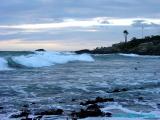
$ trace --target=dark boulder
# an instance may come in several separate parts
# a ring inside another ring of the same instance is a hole
[[[80,105],[84,105],[85,106],[86,105],[99,103],[108,102],[113,102],[115,100],[112,98],[104,98],[98,97],[94,100],[89,100],[85,102],[81,102]]]
[[[26,109],[30,107],[29,106],[28,104],[24,104],[26,105],[21,106]]]
[[[28,117],[30,113],[27,111],[24,111],[20,112],[21,113],[11,115],[10,118],[19,118],[24,117],[28,118]]]
[[[35,115],[62,115],[64,111],[61,109],[52,109],[43,111],[39,112],[36,112]]]
[[[20,120],[41,120],[43,116],[36,116],[38,117],[30,118],[23,118]]]
[[[25,117],[25,119],[28,119],[29,114],[31,113],[29,109],[28,110],[29,106],[28,104],[25,105],[23,105],[21,111],[19,113],[11,115],[10,118],[18,118]]]
[[[144,100],[144,98],[142,97],[138,97],[139,102],[140,101]]]
[[[106,115],[104,116],[108,117],[112,117],[112,113],[108,112],[104,114]]]
[[[42,52],[45,52],[47,50],[42,49],[38,49],[34,51]]]
[[[119,89],[117,88],[112,91],[108,93],[112,93],[125,92],[129,90],[125,88]]]
[[[89,105],[85,110],[83,109],[80,110],[80,112],[72,112],[71,116],[75,118],[75,116],[78,118],[94,117],[103,116],[107,115],[106,114],[100,110],[99,106],[96,104],[92,104],[94,105]]]
[[[72,102],[75,102],[76,100],[77,99],[72,99]]]

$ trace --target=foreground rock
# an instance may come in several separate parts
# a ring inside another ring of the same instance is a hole
[[[43,111],[39,112],[36,112],[35,115],[62,115],[64,111],[61,109],[52,109]]]
[[[108,102],[114,102],[114,99],[112,98],[104,98],[98,97],[94,100],[89,100],[85,102],[81,102],[80,105],[84,105],[85,106],[86,105],[99,103]]]
[[[76,120],[80,118],[95,117],[112,117],[112,113],[106,112],[108,113],[106,113],[102,111],[101,110],[99,105],[97,105],[98,103],[109,102],[114,102],[114,99],[112,98],[104,98],[98,97],[93,100],[88,100],[84,102],[81,102],[80,105],[83,105],[83,109],[82,109],[78,112],[74,111],[70,113],[64,113],[67,115],[71,117],[73,119],[71,120]],[[30,104],[28,105],[23,105],[22,108],[19,113],[12,114],[10,117],[11,118],[19,119],[24,120],[41,120],[44,116],[55,115],[63,115],[64,111],[63,109],[55,109],[41,110],[37,110],[37,112],[34,112],[34,115],[32,111],[31,113],[30,107]],[[73,102],[77,99],[72,99],[72,103]],[[36,104],[35,102],[34,104]]]
[[[10,118],[18,118],[25,117],[25,119],[27,119],[30,113],[29,111],[22,111],[22,112],[15,114],[11,115]]]
[[[82,109],[78,112],[75,112],[75,111],[71,113],[72,119],[76,120],[78,118],[82,118],[93,117],[97,117],[101,116],[102,117],[107,116],[105,117],[110,117],[113,115],[110,113],[106,113],[102,112],[97,104],[91,104],[93,105],[89,105],[86,109]]]
[[[29,105],[23,105],[22,110],[18,113],[11,115],[10,118],[18,118],[25,117],[25,119],[28,119],[29,113],[30,115]]]
[[[32,114],[30,110],[29,109],[29,105],[25,105],[21,108],[23,109],[18,113],[11,115],[10,118],[23,118],[20,120],[39,120],[45,115],[62,115],[64,111],[61,109],[51,109],[38,112],[34,113],[35,117],[31,118],[29,118],[29,114],[30,116]]]

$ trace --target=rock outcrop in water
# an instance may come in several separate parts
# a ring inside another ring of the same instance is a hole
[[[128,53],[126,54],[132,53],[142,55],[160,55],[160,36],[158,35],[156,36],[146,37],[143,39],[132,38],[132,40],[126,43],[122,42],[117,44],[114,44],[110,47],[97,47],[96,49],[92,50],[86,50],[88,49],[76,51],[74,51],[78,54],[86,53],[95,54],[104,54],[121,53]]]
[[[78,112],[73,111],[71,114],[72,120],[77,120],[79,118],[95,117],[100,117],[98,116],[103,117],[105,117],[103,116],[108,117],[112,117],[112,113],[108,112],[107,113],[103,112],[102,112],[100,108],[102,108],[98,105],[97,105],[98,103],[109,102],[114,102],[114,99],[112,98],[105,98],[97,97],[96,99],[92,100],[88,100],[84,102],[81,102],[80,105],[85,106],[86,106],[86,109],[82,109]]]
[[[49,109],[51,110],[47,110],[35,113],[35,115],[43,115],[41,116],[46,115],[62,115],[64,111],[61,109]]]
[[[75,119],[78,118],[94,117],[98,117],[99,116],[104,117],[102,116],[110,117],[113,115],[110,113],[105,113],[101,111],[99,106],[96,104],[91,104],[93,105],[89,105],[86,109],[82,109],[78,112],[72,112],[71,116]]]
[[[23,105],[22,110],[21,108],[20,112],[16,113],[11,115],[10,118],[23,118],[20,120],[41,120],[41,119],[44,115],[48,115],[46,116],[51,115],[62,115],[64,111],[61,109],[52,109],[44,110],[40,111],[39,109],[39,111],[34,113],[34,117],[32,118],[29,117],[29,115],[33,115],[29,107],[29,105]]]
[[[114,99],[112,98],[104,98],[98,97],[94,100],[88,100],[85,102],[81,102],[80,105],[84,105],[85,106],[86,105],[99,103],[108,102],[114,102]]]
[[[16,119],[27,120],[40,120],[44,117],[46,116],[55,115],[59,116],[64,115],[64,114],[68,116],[67,119],[70,118],[73,120],[76,120],[81,118],[94,117],[112,117],[112,113],[108,112],[103,112],[101,109],[102,106],[97,105],[100,103],[109,102],[114,102],[114,99],[112,98],[106,98],[98,97],[92,100],[88,100],[84,102],[84,101],[80,103],[80,104],[82,108],[77,112],[78,111],[73,111],[69,112],[69,113],[62,109],[52,109],[38,110],[37,108],[37,110],[33,112],[29,106],[37,103],[34,103],[23,105],[19,112],[16,113],[11,115],[10,118]],[[75,102],[75,99],[74,100]]]
[[[47,50],[43,49],[38,49],[34,51],[42,52],[45,52]]]

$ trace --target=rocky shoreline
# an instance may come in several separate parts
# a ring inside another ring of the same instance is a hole
[[[83,50],[75,51],[75,53],[80,54],[84,53],[95,54],[108,54],[121,53],[130,54],[130,53],[142,55],[160,55],[160,36],[158,35],[156,36],[148,36],[142,39],[132,38],[131,41],[129,41],[125,43],[126,42],[122,42],[115,44],[114,44],[110,47],[97,47],[96,49],[92,50],[85,49]]]
[[[30,107],[31,105],[35,105],[37,103],[32,103],[23,105],[17,113],[11,115],[10,118],[24,120],[40,120],[44,118],[44,116],[50,116],[55,115],[60,117],[61,116],[65,116],[66,120],[76,120],[85,118],[90,117],[112,117],[113,113],[111,112],[104,112],[100,109],[104,107],[103,104],[104,103],[118,102],[118,100],[117,99],[106,97],[108,98],[102,97],[96,97],[95,99],[91,99],[80,101],[76,99],[73,99],[71,100],[72,102],[79,101],[77,104],[79,105],[81,109],[68,112],[67,113],[65,109],[56,108],[41,110],[40,109],[33,112]],[[109,92],[112,93],[117,93],[129,91],[129,89],[127,88],[117,88]],[[144,100],[143,96],[136,99],[142,101]],[[3,107],[0,108],[3,109]]]
[[[28,104],[22,106],[19,112],[16,113],[11,115],[10,118],[14,118],[24,120],[40,120],[45,116],[56,115],[60,116],[65,115],[67,115],[66,119],[77,120],[82,118],[93,117],[112,117],[112,113],[108,112],[104,113],[106,112],[101,111],[102,106],[99,106],[98,103],[110,102],[114,102],[114,99],[112,98],[106,98],[98,97],[96,98],[91,100],[87,100],[82,102],[81,101],[79,105],[83,108],[78,111],[72,111],[69,113],[65,113],[65,110],[61,109],[54,109],[40,110],[36,112],[32,113],[30,109],[30,105]],[[37,103],[33,103],[31,104],[35,104]]]

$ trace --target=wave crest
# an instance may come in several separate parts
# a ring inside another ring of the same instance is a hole
[[[30,67],[43,67],[50,66],[56,64],[62,64],[72,61],[84,61],[91,62],[95,60],[90,56],[91,55],[85,54],[77,55],[72,53],[68,53],[52,52],[35,52],[35,54],[26,55],[16,56],[17,57],[12,57],[13,62],[14,62],[23,66]]]
[[[5,70],[10,70],[9,66],[8,68],[8,63],[6,59],[0,57],[0,71]]]

